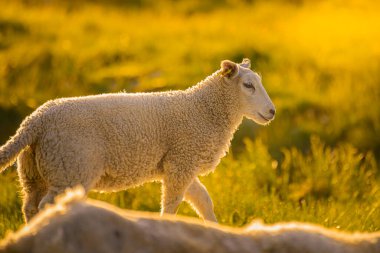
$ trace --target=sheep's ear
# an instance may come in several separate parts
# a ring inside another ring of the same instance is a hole
[[[251,68],[251,63],[250,59],[246,58],[244,58],[242,62],[241,64],[240,62],[240,66],[247,68]]]
[[[227,78],[232,79],[236,77],[239,73],[239,68],[237,64],[233,62],[228,60],[225,60],[221,62],[221,75]]]

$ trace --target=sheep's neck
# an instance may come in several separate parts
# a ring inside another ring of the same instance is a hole
[[[200,115],[204,115],[204,120],[208,121],[218,129],[223,129],[229,133],[233,134],[236,129],[243,119],[243,116],[240,110],[239,96],[233,86],[225,82],[222,77],[216,72],[204,80],[188,90],[194,99],[193,100],[197,109],[202,112]]]

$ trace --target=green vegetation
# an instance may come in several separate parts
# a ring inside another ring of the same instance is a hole
[[[269,126],[264,128],[246,120],[235,136],[231,153],[222,160],[215,173],[202,178],[214,201],[216,214],[221,223],[240,226],[257,217],[267,222],[294,220],[309,221],[346,230],[380,231],[380,170],[377,164],[380,159],[380,29],[379,4],[372,1],[276,1],[269,3],[262,1],[218,1],[159,1],[153,5],[151,0],[129,1],[78,1],[70,4],[57,1],[0,1],[0,144],[4,143],[13,134],[24,117],[47,100],[60,97],[124,91],[131,92],[182,89],[194,84],[216,70],[223,59],[239,61],[244,57],[252,58],[254,68],[263,75],[263,82],[277,108],[276,120]],[[20,192],[16,171],[13,167],[0,176],[0,239],[9,230],[16,230],[22,223]],[[160,183],[151,183],[128,191],[110,194],[90,193],[91,197],[103,200],[124,208],[159,211]],[[196,215],[185,202],[178,212],[187,215]]]

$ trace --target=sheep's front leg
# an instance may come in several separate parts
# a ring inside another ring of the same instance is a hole
[[[206,220],[217,222],[213,209],[213,204],[211,199],[204,185],[200,182],[198,178],[195,178],[194,180],[187,190],[184,196],[186,201],[190,203],[196,210],[199,216]]]
[[[178,207],[182,201],[184,196],[185,192],[189,186],[192,181],[192,177],[187,177],[178,173],[170,174],[165,176],[162,184],[161,215],[165,213],[174,214],[177,212]]]

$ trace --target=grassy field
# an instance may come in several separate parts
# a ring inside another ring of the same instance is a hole
[[[313,222],[345,230],[374,231],[380,230],[380,72],[380,28],[379,4],[374,1],[272,1],[201,1],[159,1],[155,3],[149,0],[131,1],[76,1],[70,4],[59,1],[0,1],[0,143],[4,143],[15,131],[23,118],[47,100],[60,97],[124,91],[130,92],[181,89],[191,86],[218,69],[222,59],[240,61],[244,56],[252,59],[254,69],[261,73],[263,82],[277,109],[276,120],[269,126],[264,128],[246,120],[236,134],[229,155],[223,159],[216,172],[201,179],[207,187],[214,202],[216,215],[221,223],[240,227],[256,217],[268,222],[295,220]],[[12,167],[0,176],[0,239],[9,230],[16,230],[22,223],[21,204],[16,170]],[[151,183],[128,191],[110,194],[90,193],[91,198],[100,199],[122,207],[141,210],[158,211],[160,200],[160,183]],[[179,214],[196,215],[184,202],[179,209]]]

